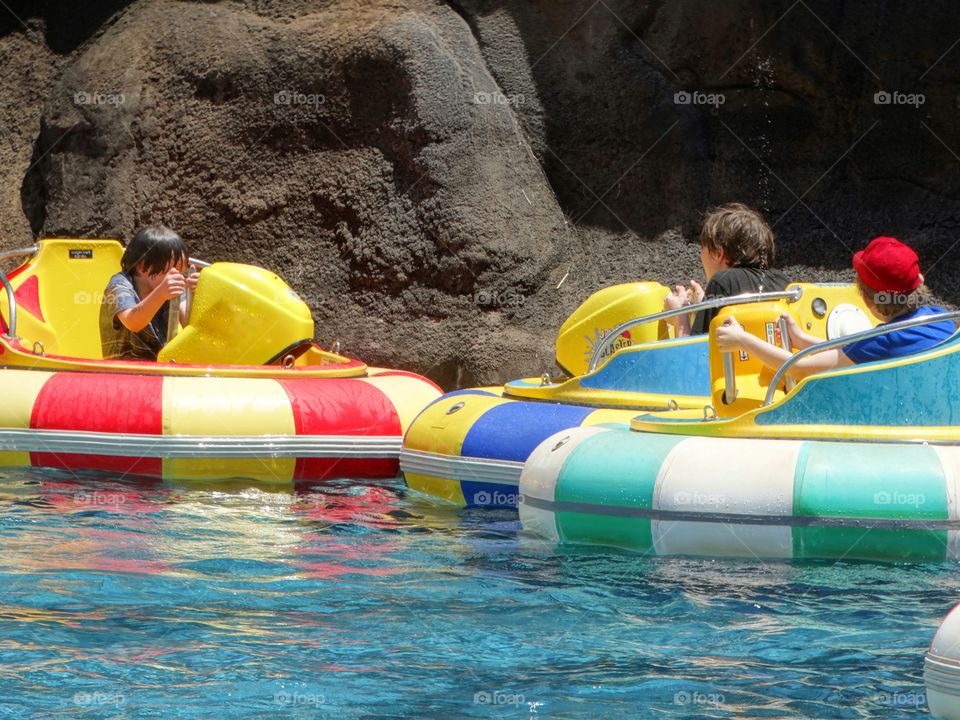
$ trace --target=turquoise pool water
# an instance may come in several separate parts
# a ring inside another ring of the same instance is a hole
[[[781,718],[897,718],[923,715],[922,655],[939,621],[960,595],[956,567],[736,562],[652,558],[596,549],[552,549],[521,536],[515,513],[452,510],[407,493],[399,482],[375,485],[334,482],[311,494],[112,483],[108,479],[33,471],[0,474],[2,554],[0,629],[0,718],[602,718],[758,717]]]

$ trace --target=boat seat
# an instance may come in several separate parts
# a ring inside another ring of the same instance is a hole
[[[123,246],[115,240],[59,239],[38,240],[39,251],[26,262],[8,275],[17,303],[17,334],[28,348],[39,342],[47,354],[102,360],[99,319],[103,292],[110,277],[120,271]],[[0,311],[4,323],[9,323],[6,293],[0,292]]]

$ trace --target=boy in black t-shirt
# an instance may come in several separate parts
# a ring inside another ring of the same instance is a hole
[[[705,219],[700,233],[701,259],[707,282],[705,289],[693,279],[689,288],[679,285],[665,298],[664,309],[672,309],[714,298],[763,291],[767,292],[784,290],[789,282],[783,273],[772,268],[775,252],[774,236],[770,227],[759,213],[742,204],[732,203],[712,210]],[[689,315],[682,315],[671,319],[677,337],[707,333],[711,321],[719,310],[698,311],[691,324]]]

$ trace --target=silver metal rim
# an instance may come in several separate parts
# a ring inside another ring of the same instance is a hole
[[[960,659],[950,658],[927,654],[924,669],[924,681],[927,686],[949,694],[960,695]]]
[[[515,488],[519,486],[520,475],[523,467],[523,462],[470,457],[452,456],[423,451],[404,449],[400,453],[400,468],[402,472],[419,474],[459,481],[497,483]]]
[[[219,436],[155,435],[22,429],[0,429],[0,451],[53,453],[162,458],[250,458],[263,457],[398,458],[402,442],[399,436],[308,435],[304,436]]]

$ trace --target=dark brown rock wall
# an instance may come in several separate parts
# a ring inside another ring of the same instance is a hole
[[[199,257],[257,262],[283,274],[314,308],[321,341],[343,340],[346,351],[369,360],[422,370],[448,384],[498,381],[513,375],[551,369],[552,336],[567,312],[599,285],[641,278],[678,282],[700,274],[694,240],[700,215],[709,204],[737,200],[761,207],[776,224],[782,263],[796,278],[849,277],[850,252],[878,233],[898,234],[918,247],[931,286],[944,299],[956,301],[960,135],[956,121],[960,83],[960,18],[946,1],[915,4],[887,2],[693,2],[451,0],[231,2],[101,0],[78,6],[64,2],[12,3],[12,14],[0,10],[0,59],[3,69],[0,216],[3,247],[27,243],[33,234],[129,236],[140,223],[165,222],[179,230]]]

